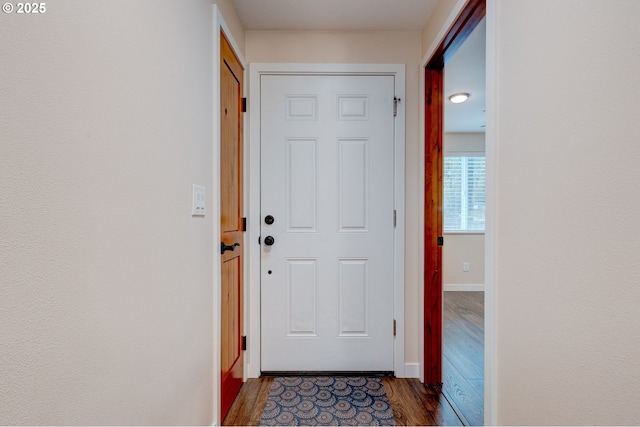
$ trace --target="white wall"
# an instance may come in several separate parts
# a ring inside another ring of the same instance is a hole
[[[486,347],[487,365],[485,422],[512,425],[596,425],[639,424],[640,408],[637,404],[640,380],[640,368],[636,355],[640,353],[640,331],[636,312],[640,302],[640,267],[636,261],[640,239],[635,212],[640,206],[637,188],[640,149],[635,140],[640,128],[638,120],[640,85],[636,72],[640,67],[640,36],[636,29],[639,23],[640,4],[634,0],[514,0],[506,1],[488,0],[487,17],[487,177],[488,181],[486,253]],[[452,21],[463,2],[442,0],[423,31],[423,53],[427,58]]]
[[[392,32],[388,31],[370,32],[298,32],[248,31],[246,37],[246,49],[247,61],[252,63],[367,63],[406,64],[406,99],[404,100],[406,112],[406,161],[405,165],[406,185],[405,189],[406,201],[406,227],[408,231],[405,242],[405,362],[414,364],[419,362],[418,347],[419,302],[418,294],[421,283],[419,279],[422,261],[418,254],[421,243],[419,231],[422,227],[419,217],[422,208],[419,201],[419,195],[422,190],[422,179],[419,173],[420,162],[419,149],[419,84],[420,32]]]
[[[485,133],[452,133],[445,133],[443,137],[443,147],[445,155],[474,155],[483,156],[485,152]]]
[[[0,424],[159,425],[212,424],[214,399],[212,366],[216,345],[213,341],[213,216],[191,217],[191,184],[206,185],[208,202],[215,196],[212,169],[212,6],[209,0],[166,0],[106,1],[67,0],[47,3],[47,12],[39,17],[1,13],[0,24],[0,256]]]
[[[452,290],[484,290],[484,249],[485,241],[484,234],[446,233],[444,237],[445,243],[443,247],[443,282],[445,291]],[[469,263],[469,268],[468,272],[463,270],[464,263]]]
[[[428,51],[435,48],[441,41],[456,15],[462,8],[466,0],[439,0],[434,7],[428,20],[423,28],[421,35],[422,52],[423,56]],[[429,51],[429,56],[434,52]]]
[[[640,362],[640,324],[637,317],[640,304],[640,231],[638,217],[640,206],[640,146],[637,139],[640,132],[640,32],[640,2],[633,0],[525,0],[491,1],[489,11],[495,23],[495,59],[489,87],[495,87],[495,109],[487,126],[487,146],[495,181],[492,194],[495,247],[492,263],[495,269],[497,423],[503,424],[552,425],[615,425],[640,423]]]
[[[242,56],[244,56],[245,42],[245,29],[233,5],[230,0],[212,0],[218,7],[222,15],[224,20],[231,32],[233,38]]]
[[[445,290],[482,290],[484,285],[484,247],[485,241],[483,233],[445,233],[445,243],[443,247],[443,282]],[[444,133],[443,146],[445,155],[471,155],[475,154],[484,155],[485,149],[485,133]],[[463,271],[463,263],[469,263],[469,271]],[[472,286],[454,286],[456,285],[474,285]]]

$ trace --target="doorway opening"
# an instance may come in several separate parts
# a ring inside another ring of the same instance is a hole
[[[466,425],[482,425],[484,421],[484,293],[485,203],[485,132],[486,25],[484,18],[475,28],[444,68],[444,128],[443,229],[445,242],[443,253],[443,392]],[[468,93],[468,99],[462,103],[454,103],[450,98],[459,93]]]
[[[424,302],[424,380],[426,384],[442,386],[445,393],[451,395],[460,394],[460,375],[456,376],[451,375],[455,370],[446,354],[446,341],[443,348],[443,314],[444,288],[443,249],[454,233],[446,236],[444,212],[444,163],[447,150],[444,139],[451,139],[445,128],[445,107],[450,101],[446,98],[453,94],[445,90],[445,72],[446,66],[485,17],[486,9],[486,0],[469,0],[425,67],[425,219]],[[479,402],[468,417],[469,424],[482,424],[483,403]],[[483,392],[484,372],[473,374],[475,385],[470,393]],[[466,273],[473,264],[466,260],[461,260],[459,269]],[[446,309],[447,322],[451,321],[449,314],[456,314],[456,310]],[[477,156],[464,153],[464,158]],[[458,299],[453,305],[458,304],[463,300]],[[464,227],[468,223],[465,216]],[[457,228],[462,228],[463,224],[459,224]],[[443,373],[443,364],[447,367]],[[479,247],[484,248],[484,242]]]
[[[391,368],[396,375],[403,376],[405,367],[404,352],[404,146],[404,108],[401,102],[395,103],[393,98],[403,99],[405,88],[405,65],[384,64],[378,65],[338,64],[252,64],[250,68],[250,90],[253,95],[250,99],[250,164],[259,166],[250,168],[250,212],[248,225],[250,246],[249,318],[250,332],[248,377],[258,378],[264,370],[266,346],[271,344],[261,336],[264,325],[261,277],[273,278],[277,268],[280,274],[284,264],[270,268],[264,258],[266,238],[271,235],[269,242],[274,256],[276,248],[285,248],[285,234],[291,225],[286,216],[291,214],[291,206],[284,201],[280,205],[289,206],[289,210],[277,215],[262,210],[263,206],[262,182],[263,152],[269,146],[262,141],[262,88],[265,80],[273,80],[273,76],[337,76],[354,77],[389,76],[392,80],[393,91],[386,95],[386,109],[390,115],[397,114],[392,134],[395,144],[390,154],[393,160],[393,205],[388,216],[389,223],[393,226],[395,217],[394,236],[389,243],[393,249],[389,254],[393,259],[392,289],[393,319],[383,326],[392,332],[394,325],[396,334],[392,341]],[[340,122],[342,127],[359,117],[363,121],[370,112],[367,106],[375,100],[364,92],[344,92],[330,104],[343,107],[345,115]],[[308,90],[290,96],[289,102],[291,120],[296,126],[313,117],[315,107],[324,105]],[[334,145],[341,141],[341,145],[334,147],[343,159],[354,158],[368,159],[370,154],[367,141],[357,139],[356,135],[341,139],[331,138]],[[306,137],[299,140],[285,140],[288,155],[311,159],[322,153],[315,149],[314,138]],[[363,257],[345,259],[342,264],[334,262],[334,267],[344,274],[360,274],[362,284],[369,274]],[[293,273],[310,274],[314,278],[313,255],[302,259],[292,259],[298,256],[294,254],[286,259],[289,277]],[[311,162],[306,170],[285,169],[307,178],[309,182],[314,182],[314,174],[309,175],[316,162]],[[367,167],[358,169],[348,168],[349,175],[355,177],[369,175]],[[366,331],[354,331],[346,331],[357,339]],[[313,215],[297,217],[307,218],[313,233]],[[290,188],[290,194],[298,194],[293,192],[302,181],[298,180]],[[272,227],[277,224],[281,226],[286,223],[285,230],[279,231]],[[366,310],[361,312],[360,320],[367,319]],[[350,197],[345,199],[351,204],[359,199]],[[307,201],[311,207],[317,198],[313,197]],[[366,180],[351,180],[358,183],[365,186]],[[277,367],[265,370],[283,371],[283,367]],[[307,324],[300,323],[293,326],[307,328]],[[362,199],[367,207],[373,200]],[[307,212],[301,209],[306,204],[298,204],[299,212]],[[270,224],[265,221],[270,214],[273,218]],[[358,293],[346,293],[345,297],[352,297]],[[311,333],[300,329],[299,334]],[[277,234],[266,233],[267,229]],[[341,117],[330,113],[330,117]],[[360,175],[353,173],[361,169]],[[308,212],[316,212],[315,207]],[[374,366],[373,371],[381,370]],[[277,111],[289,111],[283,108]]]

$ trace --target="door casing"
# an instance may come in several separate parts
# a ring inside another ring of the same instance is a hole
[[[442,197],[443,187],[442,176],[443,160],[442,139],[444,134],[443,117],[444,113],[443,100],[443,70],[446,63],[454,54],[486,14],[486,0],[469,0],[458,15],[438,46],[426,62],[424,79],[425,85],[424,97],[425,125],[425,172],[424,253],[424,301],[423,305],[424,359],[424,372],[423,381],[427,384],[442,384],[442,250],[442,246],[435,241],[442,235]]]
[[[221,256],[219,248],[221,233],[219,221],[220,213],[220,190],[219,186],[220,166],[220,157],[218,148],[220,144],[220,56],[220,36],[222,31],[227,39],[245,72],[245,94],[246,92],[246,74],[247,66],[241,50],[224,18],[218,6],[213,4],[213,26],[212,43],[213,51],[212,78],[213,100],[212,117],[213,139],[212,143],[213,169],[211,186],[214,196],[211,201],[211,208],[207,207],[206,217],[212,222],[213,263],[212,268],[213,281],[212,286],[213,305],[214,309],[212,319],[213,363],[212,370],[213,398],[211,403],[214,425],[222,425],[221,412],[221,361],[220,346],[221,332],[220,328],[221,322]],[[245,115],[243,136],[245,140],[243,150],[245,154],[244,164],[247,165],[246,156],[246,134],[247,121]],[[244,204],[246,214],[247,188],[247,175],[245,166],[244,183]],[[245,296],[243,325],[247,324],[246,309],[247,305]],[[245,287],[244,291],[246,296],[247,263],[245,262],[244,272],[245,282]],[[248,242],[245,234],[245,260],[247,255],[246,246]],[[245,355],[245,377],[246,375],[246,353]]]
[[[260,377],[260,356],[261,352],[260,333],[260,248],[258,242],[260,230],[260,78],[264,74],[293,75],[390,75],[395,77],[395,94],[400,100],[398,104],[395,130],[394,165],[394,200],[397,218],[394,242],[394,316],[396,320],[396,338],[394,342],[394,372],[397,377],[405,377],[404,342],[404,243],[405,227],[404,223],[405,209],[404,193],[405,189],[405,111],[403,101],[405,97],[405,64],[250,64],[249,99],[249,156],[247,165],[249,189],[248,210],[249,214],[247,243],[249,252],[247,262],[249,267],[248,278],[248,332],[247,376],[253,378]]]

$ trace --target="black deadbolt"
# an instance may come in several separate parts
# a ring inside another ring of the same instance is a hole
[[[274,244],[275,243],[275,239],[271,236],[267,236],[266,238],[265,236],[264,243],[265,245],[270,246]]]
[[[273,216],[271,215],[267,215],[264,220],[266,224],[270,225],[274,223],[275,220]]]

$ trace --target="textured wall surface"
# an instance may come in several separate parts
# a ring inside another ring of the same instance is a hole
[[[440,42],[445,33],[448,28],[446,24],[450,19],[452,24],[454,17],[461,9],[464,6],[465,0],[439,0],[433,10],[422,31],[422,44],[421,49],[422,55],[434,53],[429,49],[435,49]]]
[[[51,3],[43,16],[0,14],[0,338],[0,424],[212,424],[215,399],[212,368],[217,345],[213,340],[213,217],[194,218],[190,216],[191,183],[207,186],[207,200],[213,200],[211,2],[167,0],[105,1],[68,0]],[[496,422],[503,424],[639,424],[640,330],[636,317],[640,300],[639,233],[637,223],[640,148],[636,140],[639,133],[640,3],[634,0],[489,0],[496,37],[493,49],[495,120],[491,125],[495,227],[490,255],[497,320],[495,358]],[[398,62],[407,64],[407,229],[419,227],[419,58],[432,44],[440,25],[461,1],[442,0],[421,36],[412,33],[351,35],[319,34],[298,40],[288,35],[247,35],[247,58],[254,61],[335,62]],[[420,234],[407,236],[407,361],[418,360],[417,329],[410,330],[409,321],[418,319],[419,256]],[[262,41],[283,41],[273,47],[262,57]]]
[[[446,289],[448,285],[484,285],[484,245],[485,241],[484,234],[446,233],[444,237],[445,243],[443,250],[443,283]],[[463,271],[464,262],[469,263],[469,271]]]
[[[501,424],[554,425],[639,424],[640,364],[640,324],[637,317],[640,304],[639,221],[640,146],[637,139],[640,132],[640,32],[640,2],[631,0],[539,1],[495,1],[495,134],[495,241],[495,292],[497,335],[497,422]]]
[[[200,219],[191,216],[191,184],[206,185],[208,201],[214,198],[212,168],[212,4],[205,0],[184,1],[172,0],[100,1],[67,0],[47,3],[46,13],[37,16],[0,13],[0,424],[160,424],[183,425],[213,423],[213,403],[213,214]]]

